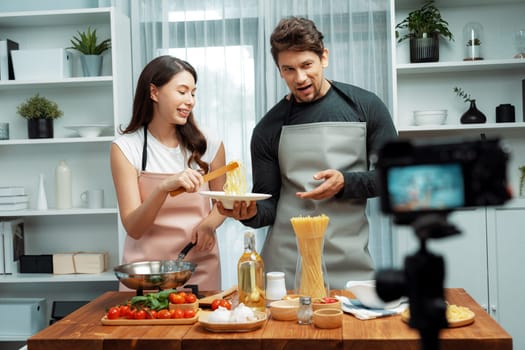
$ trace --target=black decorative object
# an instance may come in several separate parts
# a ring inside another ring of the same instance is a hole
[[[500,105],[496,107],[496,122],[500,123],[505,122],[515,122],[515,108],[513,105],[509,104],[500,104]]]
[[[475,100],[470,100],[470,108],[461,116],[460,121],[463,124],[486,123],[486,117],[482,112],[477,109],[476,105]]]
[[[28,136],[30,139],[49,138],[53,138],[54,134],[53,125],[54,120],[46,118],[38,118],[34,119],[27,119],[28,131]]]
[[[439,36],[436,34],[429,37],[423,38],[410,38],[410,62],[412,63],[431,62],[435,62],[439,61]]]

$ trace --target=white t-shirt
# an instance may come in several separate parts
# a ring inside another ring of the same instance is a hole
[[[184,170],[187,166],[187,162],[188,152],[183,152],[181,147],[170,148],[160,143],[148,130],[147,145],[147,162],[145,171],[157,173],[176,173]],[[142,127],[135,132],[128,134],[124,134],[112,141],[117,144],[127,159],[138,171],[142,170],[142,158],[144,138],[143,133],[144,129]],[[211,131],[200,127],[201,132],[203,133],[207,141],[207,147],[206,151],[202,157],[202,160],[210,164],[215,157],[222,142],[217,135]],[[192,168],[197,169],[199,168],[196,164]]]

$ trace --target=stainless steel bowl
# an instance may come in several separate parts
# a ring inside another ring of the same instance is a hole
[[[195,263],[178,260],[162,260],[158,261],[147,261],[137,262],[116,266],[114,270],[116,277],[127,287],[131,289],[137,290],[139,294],[143,290],[157,290],[176,288],[183,285],[189,280],[197,265]]]

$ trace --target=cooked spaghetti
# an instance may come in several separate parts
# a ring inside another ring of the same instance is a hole
[[[313,298],[317,298],[326,296],[328,292],[325,287],[322,262],[323,248],[323,242],[326,229],[329,221],[329,216],[323,215],[312,217],[294,217],[290,219],[296,236],[298,248],[301,259],[300,283],[297,286],[297,294],[309,296]]]
[[[223,187],[225,194],[230,195],[242,195],[247,193],[247,183],[246,176],[244,168],[238,160],[237,162],[239,166],[232,170],[226,173],[226,181]]]

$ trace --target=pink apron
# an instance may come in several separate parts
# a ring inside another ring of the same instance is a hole
[[[172,260],[177,258],[181,250],[190,242],[193,230],[211,211],[209,199],[197,193],[184,193],[174,197],[168,195],[151,228],[138,240],[127,235],[124,243],[123,264],[139,261],[158,260]],[[220,290],[221,286],[220,280],[221,272],[218,246],[216,243],[211,251],[197,251],[194,247],[183,260],[196,263],[197,267],[187,284],[197,284],[200,290],[206,291],[215,290]],[[140,193],[142,202],[150,194],[160,181],[171,174],[150,173],[142,171],[138,178]],[[202,190],[208,190],[208,184],[206,183],[202,186]]]

